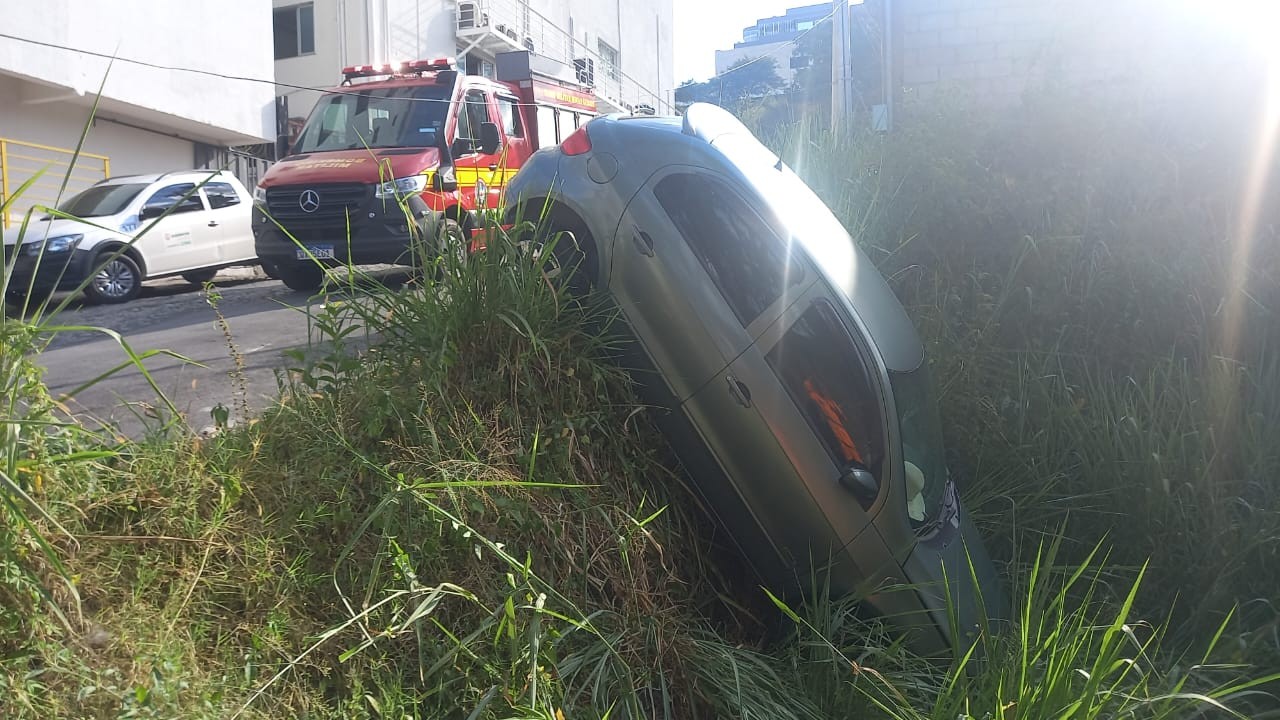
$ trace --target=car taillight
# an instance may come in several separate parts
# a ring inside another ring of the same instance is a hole
[[[563,141],[561,145],[562,151],[567,155],[575,156],[589,152],[592,148],[590,139],[587,133],[587,126],[583,125],[576,131]]]

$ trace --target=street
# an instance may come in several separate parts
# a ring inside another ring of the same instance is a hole
[[[235,407],[234,354],[202,289],[178,279],[149,282],[138,299],[122,305],[83,305],[75,300],[54,324],[107,328],[119,332],[138,354],[152,349],[173,351],[201,365],[196,365],[162,354],[144,362],[157,384],[197,432],[213,425],[212,409],[220,404],[230,410]],[[278,393],[276,371],[291,362],[283,353],[294,348],[305,349],[317,337],[308,337],[307,311],[318,310],[325,299],[290,290],[280,282],[264,278],[259,271],[236,269],[221,272],[216,281],[221,299],[217,306],[225,318],[237,351],[243,357],[248,406],[257,411],[273,402]],[[128,368],[65,401],[70,410],[91,427],[114,423],[123,434],[137,436],[146,428],[148,408],[161,404],[142,373],[135,368]],[[60,333],[37,359],[47,369],[46,382],[55,398],[74,390],[128,358],[114,339],[97,332]]]

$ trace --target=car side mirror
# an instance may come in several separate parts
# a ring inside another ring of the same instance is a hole
[[[150,220],[160,217],[164,214],[167,208],[161,205],[147,205],[142,208],[138,216],[140,222],[144,222]]]
[[[494,154],[498,152],[501,147],[501,139],[497,124],[492,122],[485,122],[481,124],[480,133],[480,152],[483,154]]]
[[[873,504],[879,493],[879,482],[871,471],[861,464],[853,463],[840,475],[839,482],[842,487],[857,497],[863,508],[868,509]]]

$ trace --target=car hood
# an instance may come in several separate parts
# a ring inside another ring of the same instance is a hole
[[[20,236],[24,244],[50,238],[76,234],[86,235],[102,231],[88,222],[109,227],[115,222],[115,216],[108,217],[92,218],[82,221],[66,219],[51,219],[46,221],[34,218],[29,222],[24,233],[19,225],[3,232],[3,245],[10,246],[17,244]]]
[[[264,187],[316,183],[349,182],[375,183],[419,174],[438,165],[439,151],[435,148],[387,148],[387,149],[336,151],[303,154],[275,163],[260,184]]]

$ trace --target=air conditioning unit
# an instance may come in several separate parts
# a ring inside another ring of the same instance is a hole
[[[479,10],[475,2],[468,2],[464,0],[458,3],[457,8],[457,25],[459,29],[472,29],[478,27],[477,20],[480,14]]]
[[[594,86],[594,58],[578,58],[574,59],[574,65],[578,82],[584,85],[590,86]]]
[[[535,51],[535,46],[532,37],[526,37],[523,42],[523,47],[531,53]]]

